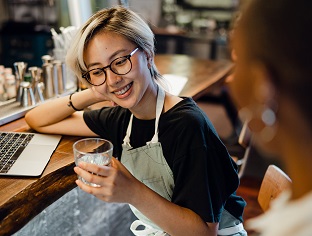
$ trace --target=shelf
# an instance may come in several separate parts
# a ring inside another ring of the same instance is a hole
[[[32,106],[26,107],[22,107],[20,104],[20,102],[17,102],[15,98],[10,100],[4,102],[0,102],[0,112],[1,110],[0,117],[0,126],[20,118],[24,117],[27,112],[37,106],[43,103],[40,102]],[[69,95],[71,93],[75,91],[75,89],[73,89],[66,92],[59,96],[52,98],[48,99],[45,101],[44,102],[57,98],[57,97]]]

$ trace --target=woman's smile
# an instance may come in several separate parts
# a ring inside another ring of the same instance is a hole
[[[131,87],[132,89],[133,82],[131,82],[131,83],[120,89],[113,92],[116,96],[118,98],[124,98],[130,95],[130,94],[132,90]]]

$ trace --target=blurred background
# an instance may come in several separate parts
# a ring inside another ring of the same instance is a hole
[[[190,55],[196,57],[214,59],[225,58],[229,58],[228,47],[228,33],[231,26],[231,22],[236,12],[238,4],[238,0],[73,0],[0,0],[0,63],[6,67],[13,67],[13,63],[17,61],[24,61],[33,66],[42,66],[41,56],[47,54],[53,56],[54,43],[52,39],[51,27],[59,34],[61,29],[70,26],[79,27],[91,14],[100,9],[118,4],[124,5],[137,12],[148,22],[155,33],[156,41],[156,53],[174,53]]]

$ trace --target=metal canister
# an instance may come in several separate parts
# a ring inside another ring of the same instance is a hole
[[[31,84],[30,82],[23,81],[20,83],[21,91],[22,89],[21,98],[21,105],[24,107],[32,106],[36,104],[35,99]]]
[[[47,99],[51,98],[55,96],[55,86],[53,76],[53,65],[50,63],[44,63],[42,67],[42,76],[44,84],[44,98]]]
[[[42,69],[34,66],[35,67],[29,67],[28,71],[29,70],[30,71],[32,79],[32,87],[34,94],[36,102],[36,103],[41,102],[45,101],[44,100],[43,92],[44,88],[43,82],[41,82],[42,73]]]
[[[48,63],[52,63],[53,59],[53,57],[49,55],[44,55],[40,58],[42,59],[42,63],[44,64]]]
[[[20,84],[24,79],[25,71],[26,73],[27,63],[25,62],[16,62],[13,64],[14,66],[16,77],[16,101],[20,102],[21,101]]]
[[[59,60],[54,60],[53,63],[53,76],[55,91],[56,94],[60,95],[65,92],[66,87],[65,74],[65,64],[63,63]]]

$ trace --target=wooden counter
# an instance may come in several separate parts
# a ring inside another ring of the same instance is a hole
[[[81,137],[77,137],[63,136],[61,141],[46,168],[40,178],[3,177],[0,177],[0,223],[0,235],[10,235],[20,229],[29,221],[48,206],[77,185],[75,184],[76,176],[73,170],[74,164],[73,160],[72,144]],[[5,131],[31,132],[24,119],[23,118],[0,127],[0,130]]]
[[[72,149],[72,144],[81,137],[63,136],[61,141],[48,164],[41,177],[37,178],[5,177],[0,177],[0,235],[10,235],[18,231],[34,217],[51,204],[76,186],[75,181],[77,177],[73,170],[74,165],[74,161]],[[188,77],[189,80],[180,94],[182,96],[190,96],[197,100],[205,91],[210,89],[216,84],[224,79],[232,69],[233,65],[230,61],[213,61],[202,59],[197,59],[182,55],[157,55],[155,60],[159,70],[162,74],[169,73]],[[17,120],[0,127],[1,131],[33,132],[31,131],[23,118]]]
[[[188,78],[188,81],[179,95],[182,96],[193,97],[194,100],[196,100],[210,90],[213,89],[213,86],[223,83],[225,78],[230,74],[233,68],[233,63],[227,60],[212,60],[202,59],[191,57],[184,55],[157,55],[155,58],[155,63],[161,74],[173,74],[183,76]]]

